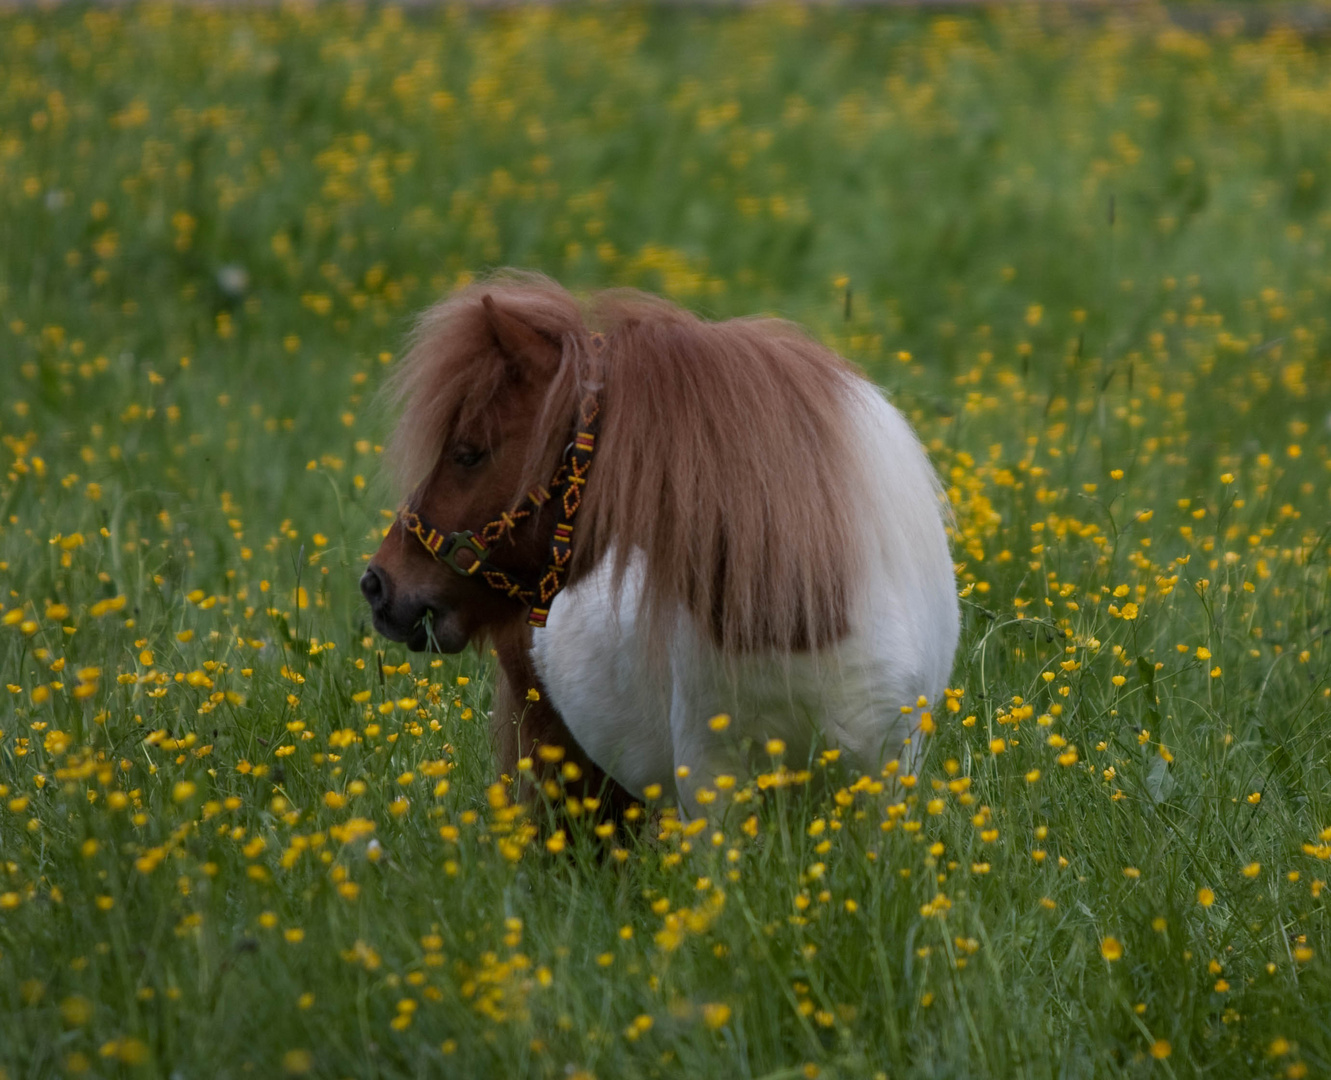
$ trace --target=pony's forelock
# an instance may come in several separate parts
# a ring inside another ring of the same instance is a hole
[[[463,288],[427,310],[419,318],[408,340],[408,351],[389,382],[386,397],[399,416],[384,453],[391,478],[401,494],[412,491],[430,474],[447,439],[459,430],[481,423],[500,401],[508,377],[482,302],[485,296],[562,346],[566,362],[585,352],[586,332],[577,301],[560,285],[539,274],[507,271]],[[570,379],[578,383],[577,363],[562,363],[543,409],[541,430],[555,421],[555,391]]]

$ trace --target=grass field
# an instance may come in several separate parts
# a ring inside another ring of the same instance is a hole
[[[1015,8],[955,15],[778,7],[706,12],[594,6],[511,12],[295,4],[261,10],[145,6],[0,10],[0,859],[0,1076],[1030,1077],[1331,1075],[1331,689],[1328,685],[1331,355],[1331,65],[1323,45],[1277,29],[1255,39],[1224,20],[1198,38],[1146,5],[1130,18]],[[416,311],[470,276],[503,264],[540,268],[575,288],[639,284],[716,317],[771,310],[801,321],[887,386],[918,428],[950,490],[964,624],[952,689],[924,718],[919,775],[843,776],[834,760],[790,761],[716,796],[711,817],[684,825],[656,805],[615,830],[567,807],[515,808],[487,748],[490,657],[420,658],[371,635],[356,581],[393,503],[376,456],[390,419],[374,403]]]

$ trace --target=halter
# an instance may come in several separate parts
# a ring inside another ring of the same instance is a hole
[[[598,392],[593,391],[581,399],[574,438],[547,486],[533,487],[516,507],[474,531],[466,530],[441,533],[405,504],[397,512],[397,520],[404,530],[417,538],[435,560],[442,563],[464,578],[478,576],[490,587],[529,608],[527,623],[534,627],[545,627],[551,602],[566,585],[567,571],[572,555],[573,521],[580,507],[595,448],[601,408]],[[558,514],[550,545],[550,560],[542,577],[532,586],[493,564],[488,558],[494,546],[528,517],[534,517],[551,498],[558,498]],[[589,336],[593,353],[599,353],[605,347],[604,335],[595,332]]]

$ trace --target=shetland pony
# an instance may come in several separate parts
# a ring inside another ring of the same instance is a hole
[[[767,741],[781,739],[787,763],[804,762],[817,744],[839,748],[844,762],[868,772],[894,756],[911,763],[919,699],[936,700],[946,685],[958,636],[958,607],[937,477],[903,415],[846,362],[787,322],[759,317],[709,323],[651,296],[629,291],[600,292],[584,306],[546,277],[510,274],[462,290],[422,315],[394,384],[401,417],[385,453],[408,497],[360,581],[378,632],[415,650],[459,651],[472,641],[489,642],[499,659],[493,716],[496,748],[505,773],[541,744],[558,745],[580,766],[583,793],[603,792],[620,805],[657,784],[689,814],[698,813],[697,793],[721,775],[771,767]]]

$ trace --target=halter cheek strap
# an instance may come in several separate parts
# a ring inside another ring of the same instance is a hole
[[[518,506],[484,525],[479,531],[439,532],[406,504],[397,512],[397,520],[404,530],[417,538],[431,556],[464,578],[479,576],[488,586],[529,608],[527,622],[534,627],[545,627],[551,602],[567,584],[567,574],[573,551],[574,520],[580,508],[593,459],[601,411],[600,397],[594,392],[585,396],[580,403],[574,438],[548,486],[532,488]],[[551,498],[558,498],[558,513],[550,544],[549,564],[536,585],[529,585],[489,560],[491,548],[526,519],[533,518]],[[605,346],[602,334],[591,334],[592,351],[599,353]]]
[[[601,409],[599,397],[593,392],[580,402],[578,428],[564,464],[557,470],[550,486],[552,491],[558,492],[558,514],[550,545],[550,561],[536,588],[536,601],[532,603],[527,622],[534,627],[543,627],[548,616],[550,603],[566,584],[567,574],[573,551],[574,521],[583,500],[585,487],[592,463]]]
[[[502,515],[482,528],[479,534],[466,530],[444,534],[432,527],[416,512],[404,507],[399,510],[397,519],[405,531],[415,536],[431,555],[459,575],[466,577],[480,576],[491,587],[526,605],[532,605],[537,592],[489,561],[490,548],[520,521],[536,512],[551,496],[545,488],[534,488],[527,496],[528,503]]]

